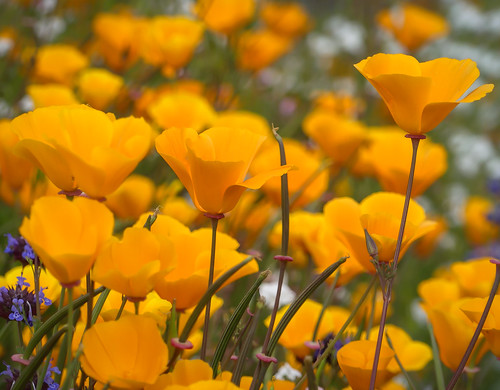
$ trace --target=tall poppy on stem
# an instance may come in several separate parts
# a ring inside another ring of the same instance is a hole
[[[369,390],[375,389],[377,370],[387,314],[394,279],[398,263],[411,194],[417,151],[420,140],[426,138],[424,134],[432,130],[460,103],[467,103],[480,99],[493,90],[493,84],[485,84],[475,89],[464,98],[460,98],[478,77],[479,73],[475,63],[471,59],[461,60],[442,58],[422,63],[410,56],[399,54],[394,55],[379,53],[354,65],[359,72],[372,84],[382,97],[398,126],[410,134],[405,135],[412,140],[413,152],[403,212],[390,276],[383,275],[381,267],[377,268],[384,294],[384,302],[374,358]]]
[[[235,207],[240,197],[246,189],[258,189],[270,178],[283,175],[292,167],[282,166],[259,173],[246,180],[246,176],[250,165],[261,145],[265,141],[265,137],[247,130],[223,127],[213,127],[199,134],[192,128],[169,128],[156,138],[156,149],[174,171],[189,193],[196,207],[212,220],[212,245],[209,275],[209,287],[212,283],[214,270],[216,237],[218,220]],[[210,303],[206,310],[204,333],[204,339],[200,356],[204,359],[206,351],[206,342],[208,331],[208,320],[210,316]]]

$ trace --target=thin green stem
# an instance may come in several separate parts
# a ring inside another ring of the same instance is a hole
[[[89,298],[87,302],[87,315],[86,330],[90,329],[92,325],[93,300],[94,296],[94,283],[91,279],[90,275],[90,271],[89,271],[86,276],[86,287]]]
[[[121,316],[125,306],[127,302],[127,300],[126,296],[123,295],[121,305],[116,316],[115,320],[118,320]]]
[[[72,349],[73,327],[73,288],[67,288],[68,296],[68,315],[67,322],[68,326],[67,331],[67,351],[66,364],[66,368],[70,368],[72,361]]]
[[[327,308],[333,297],[335,290],[340,274],[340,269],[335,275],[335,276],[334,280],[332,284],[329,288],[328,294],[325,300],[324,301],[321,311],[316,322],[311,341],[315,342],[316,340],[320,325],[322,319]]]
[[[212,231],[211,253],[208,284],[208,288],[212,285],[214,276],[216,245],[217,228],[220,217],[209,217],[211,221]],[[209,299],[206,306],[204,324],[202,345],[200,353],[200,359],[205,361],[209,334],[209,325],[211,306],[211,299]]]
[[[480,335],[494,299],[497,291],[500,284],[500,262],[497,260],[491,260],[496,266],[496,272],[494,282],[491,290],[485,307],[472,338],[462,359],[458,367],[449,383],[446,388],[446,390],[450,390],[454,388],[455,385],[460,377],[471,354]]]
[[[412,187],[417,155],[418,146],[421,139],[425,139],[425,135],[419,135],[407,134],[406,137],[411,139],[412,143],[412,157],[408,181],[405,199],[402,214],[400,227],[397,240],[393,262],[392,264],[393,272],[391,276],[387,281],[383,294],[383,305],[377,340],[372,369],[369,389],[374,390],[375,388],[376,379],[385,326],[389,306],[391,298],[392,286],[395,276],[397,270],[400,252],[401,251],[404,232],[411,196]],[[376,272],[380,272],[378,268]]]

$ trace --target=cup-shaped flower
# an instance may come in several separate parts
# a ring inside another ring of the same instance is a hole
[[[19,137],[12,131],[9,120],[2,119],[4,120],[0,120],[0,177],[2,184],[17,192],[30,177],[34,170],[33,164],[28,160],[13,153],[14,146],[19,142]]]
[[[393,349],[405,370],[410,371],[418,371],[424,368],[432,359],[432,350],[428,345],[422,342],[413,340],[403,329],[391,324],[387,324],[385,328],[385,336],[382,344],[390,348],[388,340],[389,337]],[[397,374],[401,372],[401,369],[396,359],[392,359],[386,368],[392,373]],[[369,338],[371,340],[376,341],[378,336],[377,329],[372,329]]]
[[[478,77],[479,73],[475,62],[469,59],[463,60],[440,58],[431,61],[420,63],[413,57],[401,54],[385,54],[379,53],[354,65],[359,72],[372,84],[381,96],[399,127],[411,134],[423,134],[432,130],[460,103],[469,103],[480,99],[493,90],[493,84],[485,84],[477,88],[465,97],[461,98]]]
[[[203,37],[204,27],[202,22],[191,20],[183,16],[157,16],[149,21],[144,31],[141,51],[141,55],[147,63],[157,66],[167,66],[175,68],[180,68],[186,65],[191,58],[195,49]]]
[[[217,116],[215,111],[206,98],[196,93],[187,91],[176,90],[163,93],[160,97],[149,106],[147,110],[151,118],[162,128],[167,129],[171,127],[187,127],[192,128],[200,132],[211,126]]]
[[[294,139],[284,139],[284,145],[287,159],[287,163],[292,164],[295,168],[288,176],[288,186],[291,199],[297,196],[291,203],[291,208],[299,208],[319,199],[326,190],[328,185],[329,172],[322,164],[322,157],[319,151],[311,151],[305,145]],[[279,150],[275,147],[267,147],[263,150],[261,150],[250,167],[250,171],[255,173],[263,171],[275,161],[279,161]],[[278,178],[273,178],[264,184],[262,189],[274,204],[281,205],[281,180]],[[296,194],[300,191],[300,195]]]
[[[359,204],[351,198],[344,197],[334,199],[325,205],[324,211],[327,222],[333,228],[335,233],[357,260],[368,270],[373,271],[374,267],[370,262],[371,258],[366,247],[364,230],[366,229],[377,244],[379,260],[385,262],[389,262],[393,260],[404,201],[404,196],[396,193],[381,192],[370,195]],[[409,207],[401,249],[401,256],[407,250],[411,243],[434,228],[435,222],[426,220],[425,211],[419,204],[411,199]]]
[[[72,89],[66,85],[56,84],[32,84],[26,87],[27,93],[33,101],[34,108],[38,108],[56,105],[71,105],[78,104],[79,102]]]
[[[397,192],[405,195],[412,155],[412,144],[403,136],[404,132],[393,132],[388,134],[383,138],[378,138],[373,141],[369,148],[369,156],[375,170],[375,175],[385,191]],[[411,196],[416,197],[420,195],[439,178],[447,171],[447,153],[445,148],[441,145],[433,143],[429,140],[420,141],[417,157]]]
[[[270,30],[262,29],[264,30],[248,31],[242,33],[238,41],[236,50],[237,52],[237,61],[238,67],[244,70],[256,72],[270,65],[289,51],[291,47],[291,40]]]
[[[463,214],[464,220],[466,237],[471,244],[476,245],[483,245],[491,242],[497,239],[500,230],[499,226],[489,219],[488,215],[494,211],[495,205],[491,200],[480,196],[470,196],[466,201]]]
[[[340,367],[347,379],[350,385],[353,390],[365,390],[369,388],[371,374],[376,346],[376,342],[371,340],[359,340],[346,343],[337,353],[337,359]],[[378,388],[389,380],[394,374],[388,369],[389,363],[394,359],[394,353],[387,345],[382,345],[381,348],[375,386]]]
[[[198,0],[194,8],[194,11],[199,18],[203,20],[209,29],[224,34],[230,34],[250,21],[255,13],[255,0],[242,0],[238,1],[230,0]]]
[[[157,281],[175,267],[177,259],[172,241],[164,236],[156,235],[145,228],[139,227],[131,227],[126,229],[121,240],[113,237],[104,245],[95,262],[92,275],[94,280],[113,290],[117,291],[131,299],[141,300],[145,298],[148,293],[152,291]]]
[[[90,68],[83,71],[80,75],[78,81],[78,88],[83,101],[88,103],[94,108],[100,110],[104,110],[115,100],[124,84],[123,80],[120,76],[116,75],[105,69],[95,68]]]
[[[105,203],[108,208],[114,213],[115,217],[125,219],[135,219],[139,218],[141,214],[145,213],[149,208],[153,200],[155,191],[155,186],[153,180],[145,176],[135,174],[131,174],[118,188],[118,189],[108,196]]]
[[[497,294],[495,296],[492,305],[482,329],[482,334],[485,336],[486,342],[494,355],[498,358],[500,358],[500,300]],[[466,301],[459,307],[471,321],[475,324],[479,322],[485,308],[488,298],[474,298]]]
[[[265,170],[246,180],[246,176],[250,165],[265,137],[256,134],[246,130],[230,128],[216,127],[207,130],[199,135],[192,128],[172,128],[165,131],[156,138],[156,147],[158,152],[172,168],[188,191],[196,207],[203,212],[213,214],[223,214],[234,208],[243,192],[247,189],[259,189],[269,178],[281,176],[289,170],[291,166],[286,166]]]
[[[304,132],[316,142],[325,153],[337,164],[342,164],[348,161],[350,157],[354,154],[365,139],[367,134],[365,128],[361,122],[344,117],[324,109],[317,109],[309,113],[304,120],[303,125]]]
[[[79,189],[93,198],[101,198],[114,191],[132,171],[149,150],[151,139],[151,127],[142,119],[131,117],[116,120],[102,112],[83,105],[74,106],[57,106],[41,108],[15,118],[12,122],[13,129],[18,135],[20,140],[16,147],[18,151],[36,164],[56,186],[65,191],[72,191]]]
[[[313,24],[305,8],[301,4],[300,2],[289,2],[285,3],[273,1],[262,4],[260,15],[266,26],[268,28],[279,34],[292,38],[296,38],[306,33],[311,28]]]
[[[166,368],[168,357],[168,350],[154,320],[144,316],[126,315],[116,321],[98,323],[84,333],[82,342],[83,348],[83,353],[80,358],[81,365],[85,373],[104,385],[109,383],[111,389],[137,389],[154,384],[159,376]]]
[[[54,82],[71,86],[77,73],[88,66],[88,59],[75,47],[71,45],[61,44],[54,44],[40,47],[37,52],[35,60],[34,70],[34,74],[37,79],[43,82]]]
[[[45,267],[64,285],[72,285],[79,282],[90,270],[100,249],[105,241],[111,236],[114,222],[112,213],[102,204],[94,200],[78,197],[71,201],[63,197],[42,197],[35,201],[31,209],[30,217],[25,217],[19,231],[33,248],[35,252],[40,258]]]
[[[415,50],[431,40],[436,39],[446,34],[449,30],[449,26],[445,18],[436,13],[416,5],[409,3],[402,3],[391,9],[387,9],[383,10],[377,14],[376,19],[379,25],[393,34],[396,39],[405,47],[409,50]]]
[[[279,340],[280,344],[290,351],[297,357],[301,359],[310,354],[311,350],[307,345],[308,343],[318,341],[313,339],[313,333],[322,309],[322,304],[316,302],[312,300],[307,299],[290,321]],[[349,316],[348,310],[341,307],[330,306],[325,311],[320,323],[316,337],[320,339],[324,338],[329,333],[337,333]],[[290,306],[286,305],[277,312],[276,319],[277,324]],[[264,320],[265,326],[269,326],[270,320],[270,316]],[[354,327],[350,329],[355,331]]]

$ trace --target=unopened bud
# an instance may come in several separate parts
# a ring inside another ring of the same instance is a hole
[[[366,229],[364,229],[365,237],[365,239],[367,250],[370,256],[375,259],[378,258],[378,249],[376,244],[374,240],[371,236]]]

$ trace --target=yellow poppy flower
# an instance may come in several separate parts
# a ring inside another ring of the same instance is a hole
[[[482,297],[488,296],[494,281],[495,276],[494,267],[490,262],[491,257],[485,257],[481,258],[476,258],[461,262],[454,262],[450,268],[451,274],[460,289],[462,296],[483,298]]]
[[[423,369],[432,359],[432,350],[428,345],[422,342],[412,340],[411,338],[403,329],[391,324],[386,324],[384,333],[385,332],[382,345],[389,347],[387,336],[390,338],[395,354],[397,355],[406,371],[418,371]],[[400,366],[394,358],[388,364],[387,369],[392,373],[397,374],[401,372]],[[376,341],[378,336],[378,327],[371,330],[369,338],[371,340]]]
[[[114,213],[116,217],[124,219],[137,219],[139,216],[147,211],[151,204],[154,196],[155,189],[154,182],[148,177],[140,175],[132,174],[124,180],[124,181],[118,188],[118,189],[108,196],[105,202],[106,206]]]
[[[236,49],[238,67],[244,70],[256,72],[270,65],[289,51],[291,47],[291,43],[290,39],[279,35],[269,30],[258,30],[256,31],[246,31],[242,33],[238,41]]]
[[[120,71],[130,66],[138,60],[141,42],[138,38],[142,36],[142,32],[146,23],[145,19],[138,18],[126,13],[117,14],[105,13],[100,13],[93,19],[93,30],[96,40],[96,50],[104,59],[107,65],[116,71]]]
[[[165,66],[172,67],[176,69],[185,66],[191,58],[195,49],[201,41],[203,37],[204,28],[202,22],[191,20],[183,16],[156,16],[148,22],[142,38],[141,55],[144,59],[146,63],[157,66]]]
[[[313,23],[304,7],[298,2],[289,2],[285,3],[275,2],[265,2],[261,8],[260,15],[266,26],[270,29],[279,34],[287,36],[291,38],[296,38],[306,33],[311,28]]]
[[[103,244],[111,235],[114,221],[112,213],[102,204],[94,200],[78,197],[71,201],[63,197],[43,197],[35,201],[31,209],[30,217],[25,217],[19,231],[30,244],[48,270],[58,279],[61,284],[70,285],[77,283],[88,273],[94,262],[97,255]]]
[[[375,175],[384,190],[398,193],[405,194],[408,180],[409,169],[412,157],[412,144],[404,136],[403,131],[386,134],[385,138],[378,138],[371,145],[368,152],[375,171]],[[430,186],[446,172],[447,168],[447,153],[445,148],[441,145],[433,143],[429,140],[423,140],[419,146],[411,196],[416,197],[424,193],[429,186]]]
[[[96,260],[93,270],[93,279],[109,288],[117,291],[131,299],[142,300],[151,292],[157,282],[176,266],[177,258],[173,244],[167,237],[156,235],[144,227],[130,227],[125,230],[121,240],[113,237],[105,243]]]
[[[156,138],[156,147],[158,152],[172,168],[188,191],[195,205],[200,211],[211,214],[223,214],[234,208],[243,192],[247,189],[258,189],[268,180],[273,177],[278,177],[287,172],[291,166],[285,166],[270,170],[268,166],[250,179],[246,179],[247,172],[255,155],[265,138],[246,130],[230,128],[216,127],[207,130],[199,135],[192,128],[172,128],[165,131]]]
[[[72,89],[64,85],[58,84],[32,84],[27,87],[27,94],[32,98],[35,109],[36,108],[58,105],[69,105],[78,104],[79,102],[74,94]]]
[[[336,93],[329,91],[320,91],[315,97],[312,103],[315,109],[322,109],[349,118],[354,118],[364,110],[364,104],[361,100],[342,92]]]
[[[24,183],[32,176],[34,169],[33,164],[27,159],[18,155],[13,152],[14,147],[19,143],[19,136],[12,130],[9,120],[1,119],[0,122],[0,178],[3,186],[3,184],[14,192],[20,190]]]
[[[90,68],[83,71],[80,75],[77,83],[80,94],[84,102],[86,102],[98,110],[105,110],[116,98],[123,85],[124,81],[121,77],[114,74],[105,69],[94,68]]]
[[[77,73],[88,66],[88,59],[74,46],[62,44],[55,44],[51,45],[46,45],[39,48],[36,55],[34,69],[34,75],[36,79],[45,82],[53,82],[66,85],[71,86]]]
[[[168,358],[168,349],[153,319],[143,316],[126,315],[122,317],[117,321],[98,323],[86,331],[82,339],[83,351],[80,360],[83,369],[86,374],[95,379],[103,385],[108,383],[112,389],[135,389],[154,384],[162,372],[166,369]]]
[[[203,20],[209,29],[228,35],[247,24],[252,18],[255,12],[255,0],[198,0],[194,7],[194,12],[199,18]]]
[[[446,20],[441,15],[416,5],[409,3],[402,3],[393,8],[383,10],[377,14],[376,19],[379,25],[393,34],[400,43],[409,50],[415,50],[430,41],[446,34],[449,30],[449,26]]]
[[[18,151],[39,166],[55,185],[65,191],[73,191],[79,189],[93,198],[100,198],[114,192],[149,150],[151,137],[151,128],[144,120],[131,117],[116,120],[110,116],[84,105],[77,106],[56,106],[41,108],[15,118],[12,122],[13,129],[18,135],[20,140],[16,147]]]
[[[497,239],[500,230],[498,225],[492,222],[488,218],[488,214],[494,210],[494,203],[488,199],[480,196],[470,196],[465,203],[464,214],[465,233],[468,241],[474,245],[482,245],[493,241]]]
[[[349,342],[338,350],[337,355],[337,359],[340,367],[347,379],[350,385],[353,390],[365,390],[369,388],[370,381],[374,357],[376,345],[376,342],[371,340],[358,340]],[[394,352],[388,347],[382,344],[380,355],[375,386],[378,388],[391,379],[395,375],[387,368],[394,357]]]
[[[312,339],[315,326],[323,305],[312,300],[307,299],[290,321],[278,342],[281,345],[292,352],[297,357],[301,359],[311,353],[311,349],[307,345],[308,342],[313,342],[318,341]],[[329,306],[325,312],[321,320],[317,335],[317,339],[322,339],[329,333],[336,334],[343,325],[349,316],[349,311],[341,307]],[[290,305],[285,305],[277,312],[276,319],[276,324],[280,321],[286,311]],[[264,320],[265,326],[269,326],[270,320],[270,316]]]
[[[200,132],[211,126],[215,120],[217,115],[215,111],[206,99],[198,94],[186,91],[172,91],[161,94],[160,98],[152,103],[148,108],[148,112],[151,117],[161,128],[166,129],[173,127],[190,127]]]
[[[483,327],[482,332],[491,351],[497,358],[500,357],[500,300],[497,294],[494,296],[493,302]],[[460,308],[471,321],[475,324],[479,322],[482,315],[488,299],[487,297],[483,298],[475,298],[464,301]]]
[[[361,122],[353,120],[323,109],[316,109],[307,115],[303,122],[304,133],[313,139],[319,146],[336,164],[345,164],[357,150],[366,137],[366,132],[365,128]]]
[[[433,130],[459,103],[469,103],[480,99],[493,90],[493,84],[485,84],[477,88],[465,97],[461,98],[468,89],[480,75],[475,62],[469,59],[461,60],[442,58],[420,63],[413,57],[401,54],[384,54],[380,53],[366,59],[354,65],[359,72],[372,84],[379,93],[386,104],[398,126],[410,134],[423,134]]]
[[[291,207],[295,208],[299,208],[319,199],[327,189],[329,173],[327,169],[322,169],[322,164],[321,155],[316,151],[312,151],[308,149],[301,143],[293,139],[284,139],[284,145],[287,159],[287,163],[292,165],[296,168],[288,174],[288,182],[290,197],[293,198],[295,193],[302,191],[299,197],[291,203]],[[250,168],[250,171],[255,173],[264,170],[280,158],[278,147],[267,147],[258,154]],[[281,205],[281,180],[278,178],[273,178],[263,185],[262,189],[274,204]]]
[[[325,205],[324,211],[327,222],[334,229],[335,233],[357,260],[369,271],[374,271],[374,267],[370,262],[371,258],[366,247],[364,228],[371,235],[377,246],[380,261],[388,262],[393,260],[404,201],[404,195],[392,193],[381,192],[370,195],[359,204],[351,198],[336,198]],[[401,249],[401,256],[406,252],[411,243],[434,228],[435,223],[426,220],[425,212],[421,206],[411,199]]]

